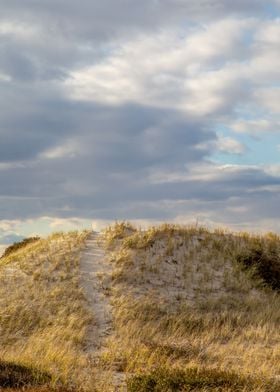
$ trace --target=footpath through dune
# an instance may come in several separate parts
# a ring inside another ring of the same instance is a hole
[[[112,264],[106,260],[104,248],[103,246],[104,242],[101,235],[94,231],[87,239],[85,248],[82,252],[80,265],[81,273],[81,283],[93,316],[93,321],[91,327],[88,332],[87,350],[90,356],[92,363],[98,367],[100,364],[100,358],[102,354],[106,349],[105,339],[112,333],[112,306],[110,303],[110,289],[109,285],[111,280]],[[122,373],[112,371],[113,383],[117,391],[125,389],[121,387],[124,378]]]

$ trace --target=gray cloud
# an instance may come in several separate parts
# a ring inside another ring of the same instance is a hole
[[[255,84],[259,83],[260,70],[271,79],[271,73],[261,67],[257,56],[264,53],[262,44],[251,44],[258,19],[269,17],[269,10],[262,0],[229,2],[225,0],[199,1],[164,0],[136,2],[131,0],[115,1],[18,1],[12,0],[1,6],[0,35],[0,219],[27,219],[41,216],[113,219],[171,219],[198,214],[220,222],[253,222],[257,214],[260,220],[279,218],[277,211],[280,176],[270,174],[262,167],[223,168],[210,160],[220,145],[227,151],[232,145],[240,155],[247,150],[232,139],[218,139],[216,128],[219,123],[231,124],[237,119],[238,105],[256,105]],[[71,94],[69,86],[77,73],[84,84]],[[167,42],[170,32],[176,30],[175,38]],[[181,48],[181,41],[187,37],[193,37]],[[178,31],[183,31],[185,36],[178,39]],[[267,40],[267,34],[264,26],[262,34]],[[98,67],[87,73],[83,69]],[[81,90],[82,100],[76,95]],[[247,28],[247,20],[253,27]],[[254,74],[253,81],[247,75]]]
[[[195,2],[187,0],[144,0],[140,3],[132,0],[104,0],[102,3],[96,0],[84,0],[79,2],[68,0],[38,2],[31,0],[27,0],[23,3],[19,0],[11,0],[2,6],[1,13],[3,18],[19,18],[19,20],[29,21],[35,23],[47,22],[50,33],[58,30],[62,30],[67,34],[73,33],[77,37],[82,36],[83,40],[85,36],[96,37],[102,37],[111,36],[117,32],[125,32],[129,29],[155,27],[186,20],[207,20],[228,15],[236,14],[238,15],[255,14],[266,9],[266,5],[260,0],[238,0],[234,2],[229,2],[226,0],[199,0]]]
[[[1,58],[0,67],[16,78],[27,80],[34,78],[63,78],[69,67],[75,67],[83,63],[99,62],[100,58],[115,48],[119,40],[124,40],[143,31],[147,33],[158,30],[181,26],[188,29],[192,27],[194,23],[205,23],[210,20],[239,15],[243,17],[257,15],[266,8],[262,0],[247,0],[231,2],[224,0],[199,0],[194,2],[186,0],[147,0],[139,2],[132,0],[105,0],[101,2],[97,0],[85,0],[78,2],[73,0],[47,1],[43,2],[11,0],[1,5],[1,12],[0,21],[3,25],[0,44],[0,50]]]

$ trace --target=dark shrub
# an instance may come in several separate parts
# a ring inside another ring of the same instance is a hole
[[[3,388],[18,388],[26,386],[35,385],[41,385],[46,383],[51,380],[49,374],[42,373],[34,369],[30,369],[24,366],[18,365],[12,363],[0,362],[0,390]]]
[[[276,243],[268,241],[266,244],[260,241],[253,244],[245,251],[241,253],[237,256],[237,260],[244,265],[245,268],[254,268],[256,275],[262,279],[265,284],[275,290],[280,291],[280,252],[278,247]]]
[[[210,391],[221,391],[225,390],[230,391],[252,391],[256,385],[250,378],[246,379],[239,376],[237,374],[213,369],[201,369],[193,368],[184,370],[174,369],[167,369],[159,368],[150,373],[137,375],[130,378],[127,383],[128,392],[169,392],[209,390]]]

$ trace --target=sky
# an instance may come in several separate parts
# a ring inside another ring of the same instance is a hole
[[[44,235],[52,231],[88,227],[99,228],[106,223],[117,220],[131,220],[141,225],[165,221],[227,227],[234,230],[269,231],[280,232],[280,112],[280,0],[144,0],[140,2],[135,0],[0,0],[1,9],[0,20],[0,247],[29,235]]]

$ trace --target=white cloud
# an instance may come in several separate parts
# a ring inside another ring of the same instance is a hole
[[[247,149],[245,145],[237,140],[231,137],[227,137],[222,135],[218,135],[217,140],[213,140],[201,143],[200,143],[194,147],[198,150],[206,151],[210,151],[212,153],[215,151],[217,151],[229,154],[235,154],[240,155],[245,153]]]
[[[201,162],[201,163],[186,167],[185,171],[161,171],[151,172],[149,177],[149,181],[154,184],[169,183],[176,183],[194,181],[208,182],[217,181],[221,181],[226,178],[230,176],[239,175],[249,170],[258,170],[258,166],[250,165],[231,165],[227,164],[223,165],[219,165],[209,161],[210,162]]]
[[[280,109],[279,105],[280,99],[280,88],[278,87],[266,87],[268,88],[263,88],[258,90],[255,92],[255,96],[256,102],[258,102],[260,106],[269,110],[272,114],[276,114],[279,115],[280,113]],[[280,62],[279,65],[280,67]]]
[[[254,26],[255,21],[251,19],[242,20],[236,19],[226,19],[187,32],[182,38],[182,31],[169,31],[147,36],[142,34],[136,39],[125,42],[118,48],[109,57],[97,64],[74,71],[66,82],[66,86],[73,98],[89,101],[98,101],[117,105],[129,102],[134,102],[161,107],[175,108],[187,112],[192,115],[203,115],[218,111],[226,106],[231,96],[240,91],[238,84],[238,77],[232,69],[228,69],[228,62],[243,58],[246,52],[242,42],[242,35]]]
[[[234,154],[239,154],[237,155],[244,154],[246,150],[246,149],[245,145],[234,139],[229,137],[219,137],[217,142],[216,145],[218,150],[225,153]]]
[[[237,155],[246,152],[239,133],[261,134],[278,130],[280,124],[278,102],[280,58],[279,41],[279,20],[262,9],[267,7],[262,0],[161,0],[125,1],[121,7],[115,0],[83,0],[81,4],[70,0],[35,2],[30,0],[27,13],[25,2],[6,2],[1,6],[0,27],[0,80],[4,87],[0,107],[1,156],[0,171],[1,194],[0,217],[35,217],[43,214],[54,217],[22,222],[11,229],[26,234],[39,232],[46,233],[56,228],[80,227],[82,217],[94,219],[94,228],[113,218],[137,218],[165,220],[196,215],[205,221],[247,226],[248,222],[263,222],[263,218],[279,220],[279,167],[219,165],[211,161],[211,154],[221,151]],[[227,127],[236,132],[234,137],[215,137],[215,131]]]
[[[264,171],[268,174],[273,176],[278,177],[280,178],[280,164],[273,164],[269,165],[264,165],[263,168],[264,166]]]
[[[18,225],[19,225],[21,221],[19,220],[0,220],[0,231],[5,232],[10,231],[14,231]]]
[[[0,72],[0,82],[11,82],[12,79],[8,74]]]
[[[23,23],[22,21],[18,20],[3,20],[5,21],[0,21],[0,36],[8,36],[15,37],[21,39],[29,39],[38,36],[38,25],[32,25],[29,23]]]
[[[72,158],[76,156],[79,151],[79,147],[77,143],[72,140],[67,140],[69,141],[65,141],[62,145],[56,146],[52,148],[46,150],[41,153],[40,153],[39,157],[42,159],[55,159],[68,158]]]
[[[280,131],[280,121],[276,121],[272,119],[260,118],[259,119],[253,120],[238,120],[230,124],[229,125],[232,130],[238,133],[245,133],[252,134],[252,135],[261,133],[266,132],[275,132]]]
[[[65,83],[66,91],[75,99],[87,101],[95,101],[113,105],[118,105],[130,102],[164,108],[171,108],[182,111],[189,116],[218,115],[225,112],[236,119],[232,128],[238,132],[254,133],[269,130],[279,122],[277,118],[273,120],[274,124],[268,124],[271,119],[261,118],[258,122],[242,120],[237,118],[240,108],[268,117],[270,112],[279,113],[279,92],[277,88],[272,89],[271,84],[278,82],[280,75],[280,53],[278,40],[280,25],[279,20],[263,21],[251,18],[244,19],[229,18],[210,24],[200,25],[186,32],[170,30],[150,35],[140,35],[136,38],[124,42],[110,54],[95,65],[80,68],[73,71]]]
[[[13,242],[13,239],[38,235],[43,236],[47,235],[55,230],[63,230],[67,231],[72,230],[79,230],[91,227],[91,219],[83,219],[78,217],[60,218],[54,217],[42,216],[37,218],[32,219],[18,220],[0,220],[0,245],[4,243],[5,244]],[[8,239],[11,239],[8,243]]]
[[[26,163],[24,162],[16,162],[12,161],[14,162],[0,162],[0,171],[9,170],[9,169],[22,168],[26,167]]]
[[[80,218],[72,217],[74,218],[54,218],[44,217],[44,220],[48,222],[51,229],[58,230],[63,230],[80,229],[85,227],[85,220]],[[90,221],[86,222],[89,223],[89,222]]]
[[[255,35],[255,38],[259,45],[263,44],[265,49],[268,46],[272,46],[279,49],[280,45],[279,39],[280,33],[280,18],[276,18],[268,21],[264,21],[258,29]]]

